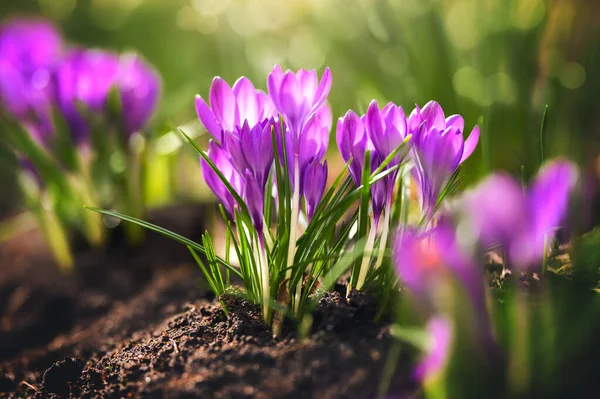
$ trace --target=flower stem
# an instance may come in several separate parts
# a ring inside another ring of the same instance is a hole
[[[359,272],[359,276],[357,282],[356,289],[360,291],[363,287],[368,273],[369,265],[371,258],[371,253],[374,247],[376,235],[378,224],[378,222],[374,222],[369,233],[365,246],[365,253],[363,257]],[[347,294],[348,296],[352,288],[349,284]]]
[[[262,295],[263,307],[263,317],[266,323],[268,323],[270,317],[269,313],[270,295],[270,289],[269,272],[264,240],[259,233],[259,244],[260,246],[259,259],[261,271]]]
[[[140,134],[136,133],[129,139],[129,147],[130,153],[128,159],[129,166],[127,171],[126,190],[126,202],[129,215],[138,218],[143,218],[144,214],[144,207],[142,183],[142,161],[145,145],[145,140]],[[138,245],[143,241],[144,235],[144,231],[142,227],[132,223],[125,224],[125,231],[129,245],[134,246]]]
[[[296,247],[297,229],[299,214],[300,204],[299,169],[298,158],[296,155],[294,162],[294,190],[291,203],[291,210],[290,229],[288,245],[287,264],[286,278],[291,279],[292,273],[291,265],[292,267],[294,260]],[[291,282],[290,280],[290,291],[292,291]]]
[[[391,201],[388,201],[384,210],[384,214],[383,229],[381,234],[380,243],[375,266],[375,269],[378,269],[382,264],[386,249],[389,230],[390,219],[391,209]]]
[[[46,209],[42,206],[39,210],[39,215],[40,225],[46,238],[47,242],[58,265],[59,269],[63,272],[70,272],[73,270],[74,262],[71,252],[66,232],[55,213],[51,209]]]

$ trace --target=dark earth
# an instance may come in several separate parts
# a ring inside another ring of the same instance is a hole
[[[222,298],[231,312],[227,318],[219,303],[209,291],[185,247],[151,232],[141,248],[127,250],[117,230],[105,251],[77,248],[77,273],[65,275],[58,272],[37,232],[28,233],[0,247],[0,397],[18,398],[375,398],[393,342],[388,322],[374,323],[375,302],[363,295],[353,295],[348,301],[338,292],[328,293],[320,299],[314,312],[311,334],[301,339],[293,326],[286,326],[281,337],[274,339],[269,327],[263,323],[258,307],[233,295]],[[196,240],[206,228],[203,216],[213,210],[196,206],[179,206],[154,213],[150,221]],[[390,383],[390,392],[400,394],[418,392],[411,377],[409,349],[402,346],[399,364]]]

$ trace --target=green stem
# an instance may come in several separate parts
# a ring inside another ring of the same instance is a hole
[[[374,223],[371,227],[365,246],[365,253],[362,260],[360,267],[359,274],[356,286],[357,291],[363,288],[368,272],[371,258],[371,253],[374,247],[375,240],[377,231],[377,223]],[[351,292],[351,285],[348,285],[349,289],[347,295]]]
[[[263,315],[264,319],[267,324],[269,323],[270,286],[268,264],[265,247],[264,240],[265,239],[259,238],[260,251],[259,255],[259,259],[261,271],[262,294],[263,308]]]
[[[41,228],[46,238],[47,242],[60,270],[67,273],[72,271],[74,266],[74,261],[72,257],[67,235],[62,225],[53,211],[40,206],[38,215]]]
[[[291,212],[290,229],[288,246],[286,278],[290,280],[290,292],[295,288],[291,286],[292,266],[294,262],[296,247],[297,233],[300,204],[299,169],[298,157],[296,155],[294,162],[294,190],[291,203]],[[296,290],[294,308],[295,313],[298,311],[302,280],[302,275],[298,284],[300,287],[300,291]]]
[[[383,228],[380,239],[380,243],[375,266],[375,269],[378,269],[382,264],[386,249],[389,230],[390,219],[391,209],[391,200],[389,200],[384,210],[384,215]]]
[[[130,146],[129,166],[127,171],[126,188],[126,201],[129,215],[138,218],[143,218],[145,213],[143,197],[142,178],[142,163],[144,148],[144,142],[142,137],[135,136],[130,139]],[[131,246],[137,246],[143,241],[144,235],[143,227],[133,224],[126,224],[125,230],[128,242]]]

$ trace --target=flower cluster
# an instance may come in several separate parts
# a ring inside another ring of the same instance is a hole
[[[100,219],[89,216],[89,212],[72,212],[72,202],[90,204],[99,202],[112,205],[120,194],[122,198],[140,189],[136,187],[125,189],[118,188],[123,177],[110,175],[109,159],[116,154],[125,158],[130,156],[130,139],[145,128],[156,107],[160,90],[159,76],[148,64],[135,54],[120,54],[104,50],[73,47],[63,41],[59,32],[47,21],[35,19],[11,19],[0,25],[0,110],[2,114],[5,134],[23,165],[23,190],[34,208],[51,208],[63,221],[46,233],[50,238],[59,236],[60,224],[80,225],[89,241],[96,246],[102,243],[102,224]],[[98,198],[91,173],[92,168],[103,174],[99,180],[110,182],[110,199]],[[46,207],[39,207],[39,190],[47,197],[52,196],[51,201],[45,201]],[[69,264],[68,256],[56,253],[59,263]],[[42,217],[41,226],[48,224],[47,218]],[[58,187],[58,192],[50,193],[51,187]],[[119,198],[125,203],[133,203],[130,199]],[[32,190],[30,182],[34,182],[38,186]],[[51,247],[56,238],[49,239]]]
[[[296,232],[301,209],[304,203],[304,215],[310,221],[323,194],[327,178],[327,163],[323,161],[328,144],[331,125],[331,111],[325,101],[331,86],[331,76],[328,68],[319,82],[316,71],[283,72],[277,65],[267,78],[268,94],[256,89],[246,77],[239,78],[232,87],[219,76],[214,79],[210,88],[208,104],[201,96],[196,96],[196,108],[199,119],[212,137],[206,154],[207,158],[201,160],[202,172],[208,185],[220,200],[230,218],[235,219],[236,212],[243,207],[247,209],[259,242],[261,255],[258,261],[262,270],[261,283],[266,318],[268,313],[267,304],[271,289],[265,245],[270,236],[267,226],[272,222],[265,214],[265,197],[276,191],[279,196],[285,195],[286,187],[290,187],[290,213],[288,255],[289,266],[293,262],[296,243]],[[276,161],[286,170],[285,175],[273,178]],[[286,277],[291,278],[291,268]]]
[[[85,111],[107,116],[110,91],[115,88],[120,97],[122,118],[117,128],[127,134],[140,131],[147,123],[157,103],[159,91],[159,78],[155,71],[134,54],[118,54],[103,50],[68,47],[63,41],[58,31],[48,22],[41,20],[18,19],[9,21],[0,27],[0,97],[3,110],[26,126],[33,137],[48,145],[56,135],[56,128],[53,122],[53,112],[58,109],[61,117],[67,122],[73,141],[78,144],[90,143],[90,121],[86,119]]]

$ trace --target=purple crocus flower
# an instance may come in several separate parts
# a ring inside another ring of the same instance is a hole
[[[264,120],[276,116],[276,111],[270,97],[260,90],[256,90],[248,78],[242,77],[237,80],[232,88],[221,77],[215,77],[211,85],[209,96],[210,107],[200,95],[196,96],[195,104],[198,117],[206,129],[219,143],[223,143],[223,132],[234,132],[246,122],[252,128]]]
[[[295,141],[293,134],[287,125],[284,126],[285,130],[286,152],[288,160],[288,174],[292,191],[295,187],[295,168],[293,155],[297,154],[298,167],[300,174],[300,180],[305,173],[305,170],[314,159],[322,161],[325,156],[329,143],[329,135],[332,119],[331,110],[328,104],[324,103],[309,119],[304,126],[301,136],[301,144]],[[283,162],[282,154],[281,133],[281,127],[277,124],[276,129],[279,148],[281,156],[281,162]]]
[[[91,50],[77,49],[70,52],[60,66],[57,72],[58,104],[63,115],[68,124],[75,142],[80,145],[86,143],[88,139],[88,124],[77,108],[79,102],[90,111],[102,114],[105,112],[108,93],[116,81],[119,75],[119,56],[109,52],[98,50]]]
[[[453,336],[453,328],[451,323],[446,317],[437,315],[431,318],[426,325],[426,332],[427,338],[425,354],[417,366],[414,372],[415,378],[422,382],[426,382],[439,376],[446,366],[451,353],[451,349]]]
[[[453,115],[446,118],[440,105],[434,101],[430,101],[421,109],[417,106],[408,119],[409,132],[414,135],[414,145],[413,158],[415,165],[413,172],[420,188],[420,197],[422,210],[428,221],[432,218],[437,199],[460,164],[466,160],[473,152],[479,139],[479,129],[476,125],[467,140],[463,139],[464,121],[461,115]]]
[[[273,163],[274,155],[272,140],[272,129],[275,123],[274,119],[267,119],[251,127],[246,119],[241,127],[237,127],[234,132],[223,131],[223,148],[229,156],[233,165],[240,174],[245,174],[245,170],[249,170],[263,193],[267,182],[269,173]]]
[[[254,226],[257,232],[262,232],[264,225],[264,187],[261,187],[253,174],[248,170],[246,170],[244,175],[245,179],[244,186],[244,200],[245,200]],[[262,235],[259,233],[259,239],[262,239]]]
[[[397,140],[404,133],[400,133],[403,125],[400,111],[392,104],[385,107],[383,118],[376,102],[372,102],[367,115],[360,117],[352,111],[348,111],[344,117],[338,120],[336,139],[341,155],[345,162],[350,162],[349,167],[350,173],[357,187],[362,184],[362,175],[364,167],[365,153],[371,150],[371,172],[378,168],[388,155],[400,145],[404,137],[399,140],[397,145],[391,148]],[[393,172],[371,186],[371,192],[374,220],[378,223],[385,204],[389,205],[392,197],[394,184],[397,173]],[[376,137],[381,154],[376,149],[372,136]],[[393,161],[392,165],[398,164],[400,155]]]
[[[53,132],[51,113],[55,87],[53,72],[63,53],[63,46],[60,34],[51,24],[43,20],[29,19],[13,19],[0,26],[0,106],[22,123],[26,123],[34,138],[40,141],[47,141]]]
[[[135,54],[125,54],[120,57],[118,78],[115,83],[120,95],[122,108],[121,111],[125,131],[128,135],[139,131],[145,126],[152,115],[158,101],[160,90],[160,79],[156,71],[139,57]]]
[[[500,243],[505,249],[512,264],[519,267],[529,267],[543,258],[545,238],[552,237],[567,214],[570,194],[577,185],[578,173],[576,166],[567,161],[558,160],[547,163],[539,172],[531,187],[524,192],[520,184],[509,176],[502,174],[493,175],[470,191],[464,193],[457,206],[468,223],[474,239],[486,248]]]
[[[223,149],[212,140],[209,143],[207,155],[224,176],[238,194],[243,197],[244,193],[245,183],[240,173],[232,165],[228,156]],[[237,202],[217,175],[205,161],[201,159],[201,166],[204,179],[209,187],[221,202],[230,216],[234,216],[234,210],[237,205]]]
[[[368,151],[373,151],[374,147],[368,135],[362,119],[353,111],[349,110],[344,116],[338,119],[336,134],[336,140],[344,162],[348,163],[350,160],[349,169],[352,178],[357,186],[361,186],[362,176],[365,154]]]
[[[310,221],[323,195],[327,180],[328,169],[326,161],[321,164],[317,158],[312,159],[304,170],[304,173],[300,180],[302,194],[305,199],[307,220]]]
[[[297,141],[304,128],[304,126],[309,119],[321,106],[325,101],[330,90],[332,81],[330,69],[326,68],[319,83],[315,69],[309,71],[302,69],[295,73],[289,70],[284,73],[279,65],[275,65],[267,80],[267,85],[269,94],[276,108],[283,116],[286,123]]]

